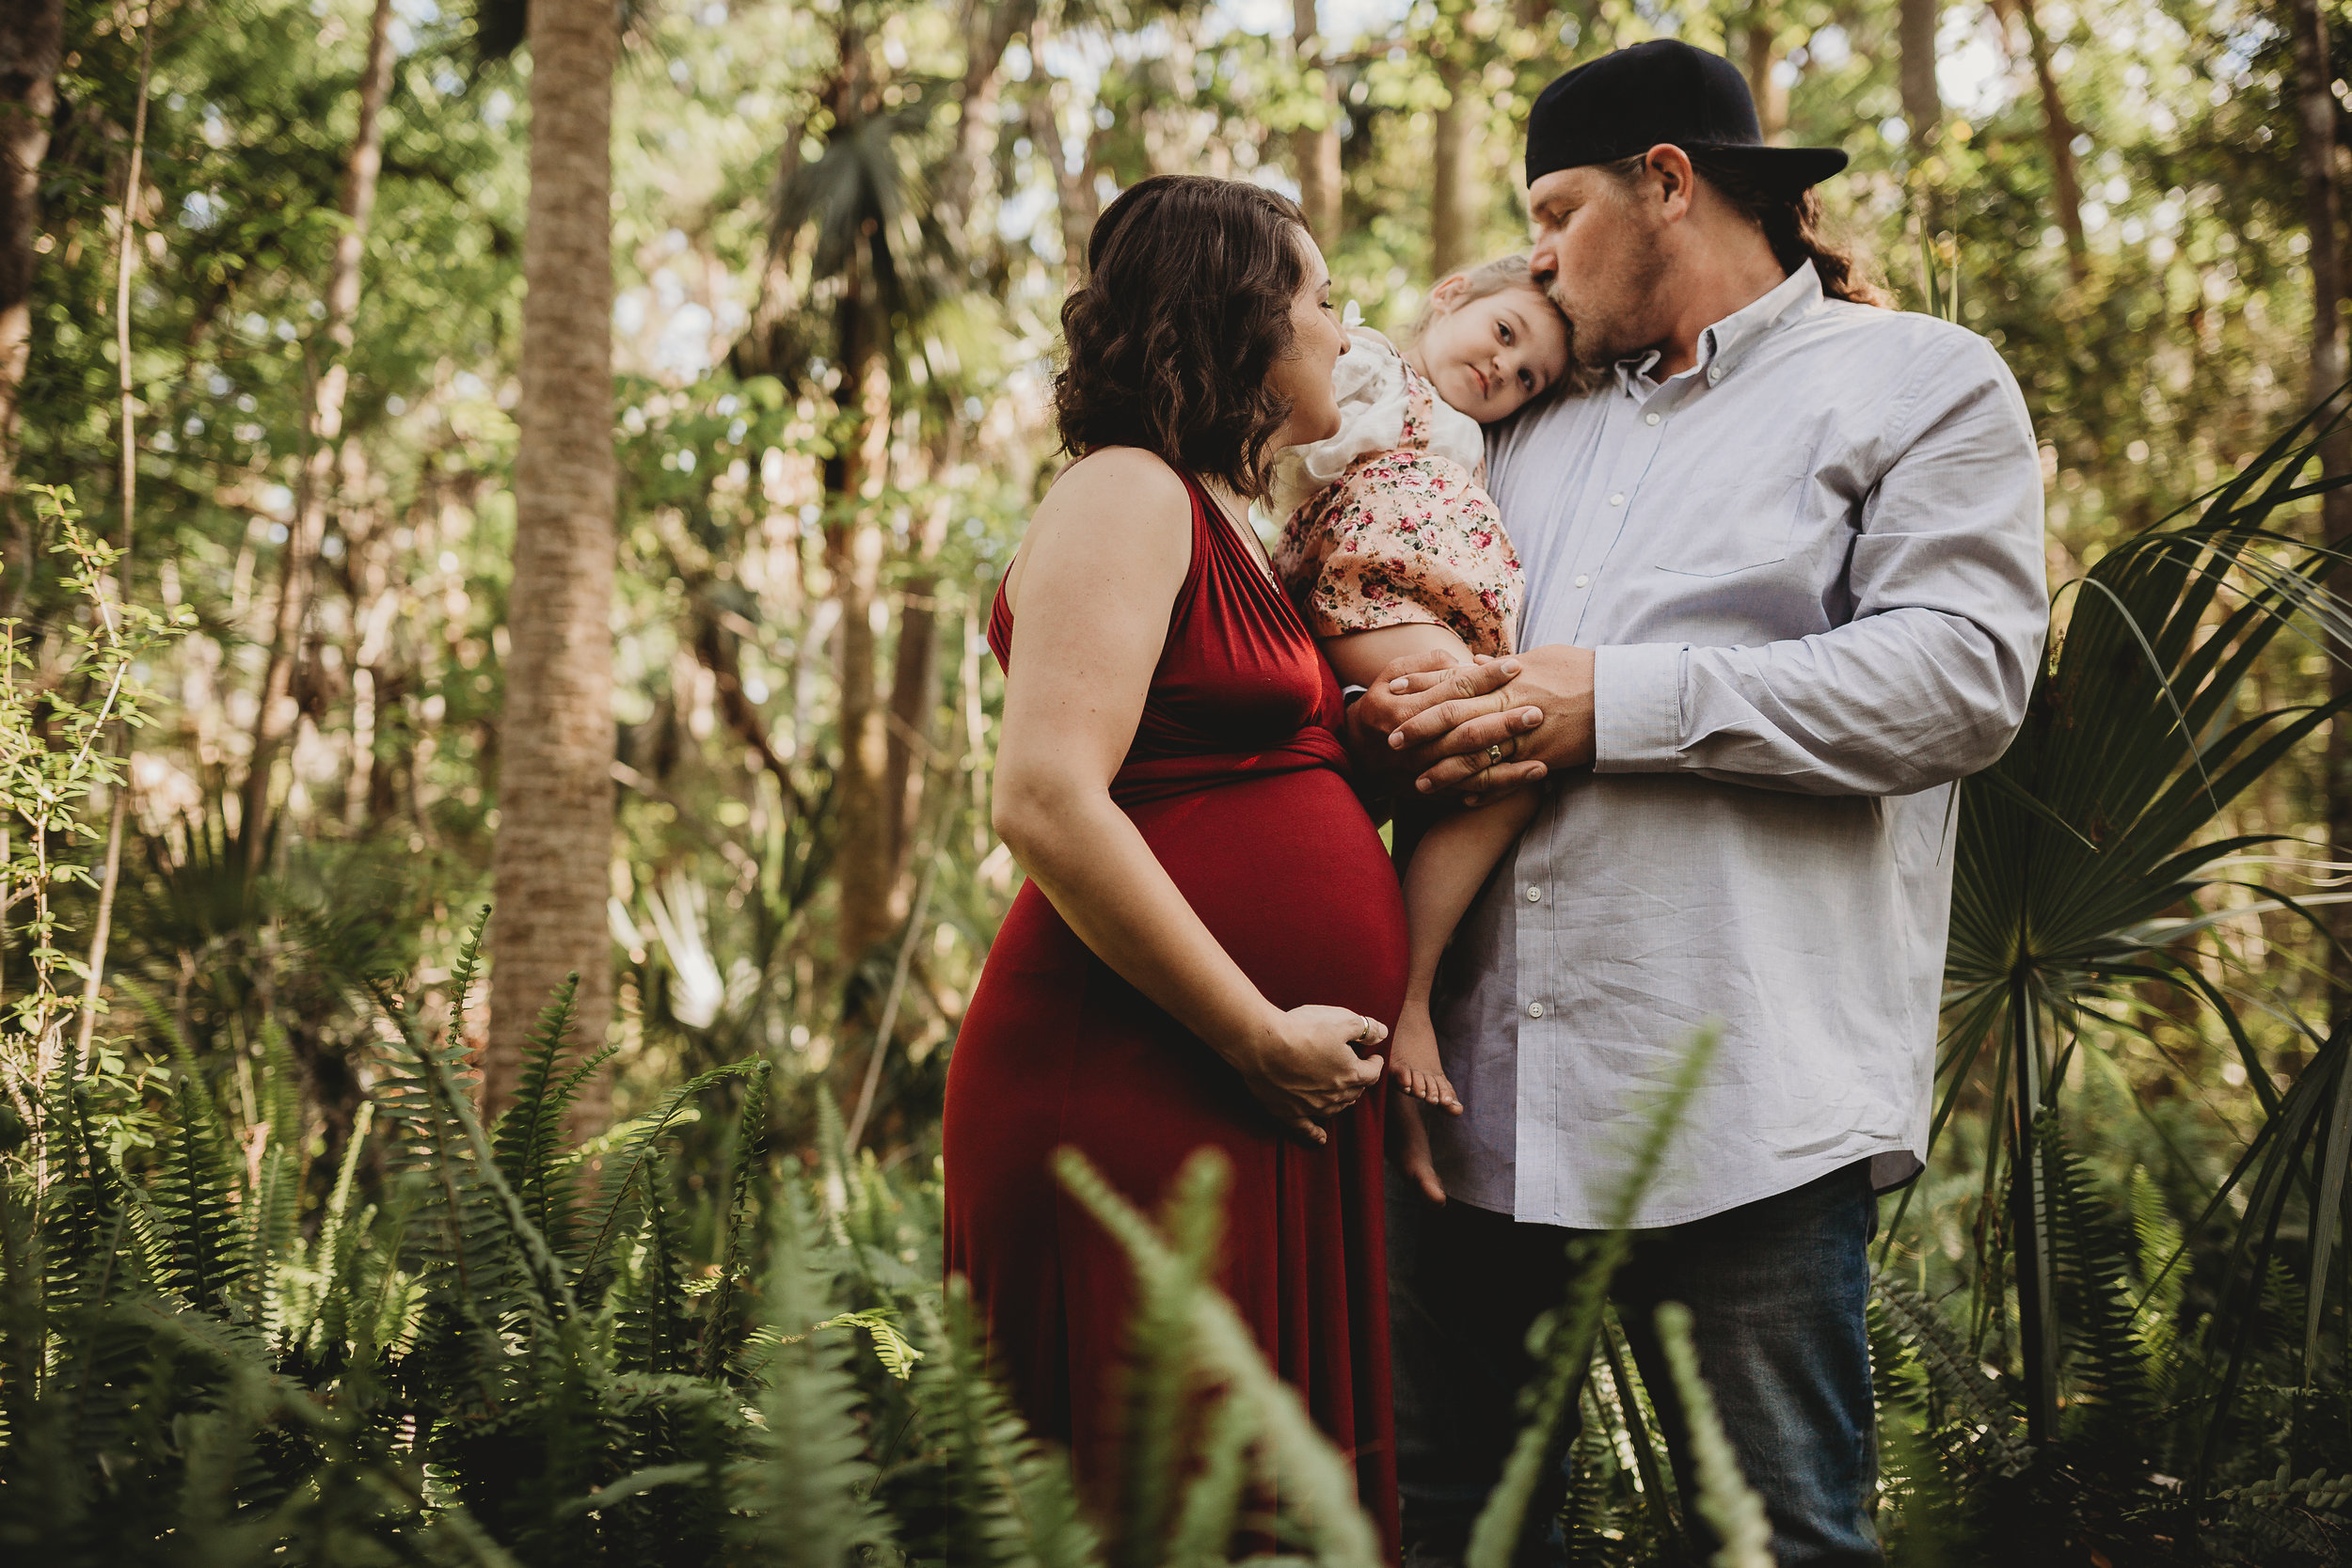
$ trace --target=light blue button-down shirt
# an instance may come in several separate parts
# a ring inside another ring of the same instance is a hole
[[[1719,1022],[1722,1044],[1636,1225],[1669,1226],[1769,1196],[1867,1158],[1883,1186],[1915,1172],[1925,1152],[1951,879],[1951,782],[1997,759],[2021,721],[2048,625],[2040,464],[2026,411],[2010,373],[1982,338],[1934,319],[1826,299],[1811,264],[1703,335],[1694,367],[1661,383],[1629,361],[1605,389],[1532,411],[1490,438],[1488,484],[1528,574],[1519,646],[1567,642],[1595,648],[1596,766],[1554,780],[1543,808],[1459,929],[1437,997],[1446,1064],[1467,1113],[1430,1117],[1439,1172],[1456,1198],[1527,1220],[1583,1227],[1603,1222],[1640,1130],[1698,1027]]]

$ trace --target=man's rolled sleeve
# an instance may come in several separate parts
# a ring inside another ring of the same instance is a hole
[[[1597,773],[1673,771],[1679,767],[1684,736],[1682,684],[1687,644],[1644,643],[1596,648],[1593,685],[1596,748],[1594,767]]]

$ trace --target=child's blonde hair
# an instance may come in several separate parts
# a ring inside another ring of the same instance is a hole
[[[1440,315],[1471,303],[1516,288],[1537,293],[1548,308],[1557,310],[1547,290],[1533,277],[1530,255],[1517,252],[1449,273],[1432,290],[1407,329],[1403,346],[1413,345]],[[1590,392],[1606,382],[1605,372],[1583,364],[1573,354],[1571,334],[1571,351],[1565,370],[1537,402],[1548,402],[1556,395]],[[1461,292],[1441,306],[1437,291],[1457,277],[1465,280]]]
[[[1515,288],[1527,290],[1550,300],[1533,277],[1529,254],[1516,253],[1454,271],[1437,282],[1405,334],[1407,345],[1418,340],[1441,313]],[[1441,307],[1437,292],[1456,278],[1464,279],[1463,291]]]

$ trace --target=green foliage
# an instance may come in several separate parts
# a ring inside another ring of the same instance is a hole
[[[1691,1462],[1695,1480],[1695,1509],[1711,1528],[1720,1545],[1710,1560],[1713,1568],[1772,1568],[1772,1533],[1761,1498],[1748,1486],[1708,1387],[1700,1376],[1692,1339],[1690,1309],[1669,1302],[1657,1310],[1659,1339],[1691,1430]]]

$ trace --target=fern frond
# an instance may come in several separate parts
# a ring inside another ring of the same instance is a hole
[[[705,1377],[714,1376],[724,1367],[741,1332],[736,1319],[736,1299],[739,1277],[746,1267],[753,1197],[757,1176],[764,1166],[768,1133],[770,1065],[763,1060],[756,1062],[746,1076],[729,1175],[727,1213],[715,1289],[708,1304],[696,1353],[696,1372]]]
[[[157,1206],[168,1228],[164,1238],[169,1262],[168,1286],[192,1306],[228,1320],[246,1317],[246,1286],[251,1271],[249,1239],[237,1212],[238,1176],[216,1139],[217,1119],[197,1080],[183,1072],[174,1088],[179,1118],[157,1145]]]
[[[1566,1303],[1553,1321],[1533,1396],[1533,1413],[1472,1529],[1465,1568],[1506,1568],[1518,1554],[1534,1497],[1546,1476],[1555,1470],[1565,1441],[1563,1432],[1589,1366],[1609,1289],[1630,1246],[1628,1225],[1661,1167],[1668,1146],[1714,1053],[1720,1036],[1709,1028],[1692,1037],[1676,1078],[1655,1106],[1611,1208],[1610,1221],[1597,1235],[1578,1241]]]
[[[739,1473],[743,1508],[739,1544],[771,1568],[848,1568],[861,1547],[881,1547],[888,1539],[887,1524],[872,1510],[863,1491],[870,1475],[839,1330],[818,1330],[814,1325],[838,1315],[842,1306],[831,1296],[829,1277],[812,1263],[809,1243],[810,1223],[797,1191],[787,1188],[776,1205],[766,1319],[779,1340],[766,1366],[767,1386],[760,1403],[767,1432]]]
[[[2001,1385],[1988,1375],[1932,1302],[1892,1274],[1883,1271],[1873,1278],[1871,1306],[1883,1325],[1884,1341],[1891,1342],[1916,1368],[1931,1419],[1940,1414],[1964,1435],[1964,1447],[1980,1451],[1982,1462],[2007,1479],[2022,1475],[2034,1462],[2034,1452],[2022,1430],[2022,1416]],[[1878,1358],[1883,1370],[1893,1371],[1898,1363],[1883,1353]]]
[[[1773,1568],[1772,1536],[1762,1500],[1746,1481],[1708,1387],[1700,1375],[1692,1338],[1692,1316],[1687,1307],[1668,1302],[1658,1308],[1656,1322],[1661,1345],[1683,1409],[1695,1483],[1694,1507],[1710,1527],[1720,1546],[1711,1559],[1712,1568]]]
[[[952,1281],[930,1339],[933,1348],[914,1374],[917,1404],[943,1469],[940,1548],[949,1568],[1102,1568],[1100,1537],[1079,1505],[1066,1457],[1036,1441],[986,1366],[980,1328],[962,1280]]]
[[[622,1367],[655,1374],[683,1372],[691,1358],[685,1284],[679,1243],[667,1195],[668,1174],[657,1161],[649,1167],[643,1184],[643,1224],[639,1237],[644,1255],[618,1317],[616,1353]]]
[[[596,1300],[610,1282],[612,1251],[628,1226],[631,1202],[642,1200],[641,1183],[661,1139],[698,1096],[716,1085],[751,1074],[758,1063],[748,1059],[704,1071],[673,1092],[654,1115],[640,1119],[604,1150],[602,1186],[582,1225],[576,1275],[581,1295]]]
[[[1191,1331],[1204,1372],[1229,1387],[1229,1397],[1249,1404],[1263,1437],[1263,1453],[1289,1514],[1303,1528],[1321,1560],[1331,1568],[1375,1568],[1382,1557],[1376,1531],[1357,1502],[1352,1467],[1314,1425],[1298,1395],[1267,1367],[1247,1324],[1225,1298],[1212,1289],[1194,1293]],[[1160,1234],[1073,1149],[1064,1149],[1055,1162],[1062,1183],[1126,1249],[1146,1294],[1184,1279],[1194,1263]],[[1177,1177],[1174,1203],[1179,1212],[1221,1197],[1226,1169],[1223,1154],[1212,1148],[1196,1152]],[[1180,1227],[1179,1234],[1198,1238],[1206,1226]]]
[[[568,1112],[588,1078],[617,1053],[617,1046],[592,1052],[560,1077],[557,1072],[569,1047],[580,976],[576,971],[567,975],[526,1038],[523,1066],[514,1102],[499,1119],[492,1136],[498,1165],[522,1203],[526,1214],[561,1258],[569,1252],[577,1164],[556,1158]]]

